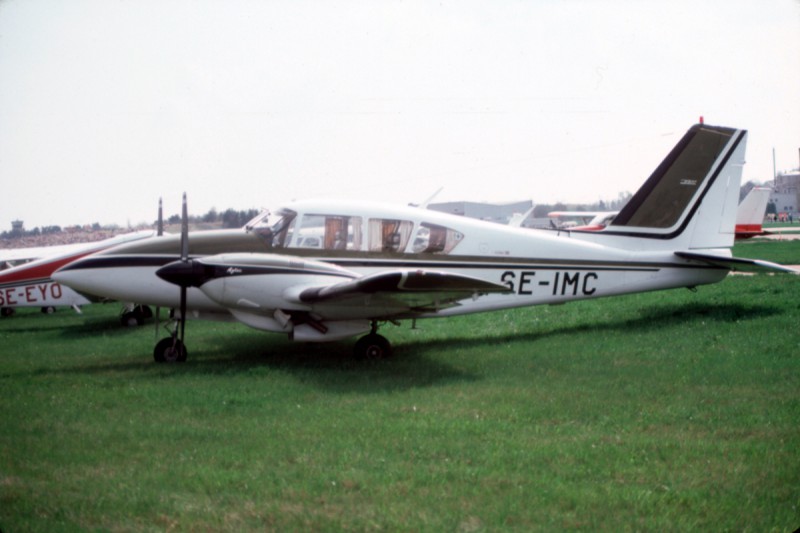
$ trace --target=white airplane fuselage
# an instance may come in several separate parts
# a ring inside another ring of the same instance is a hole
[[[323,261],[359,275],[366,275],[392,268],[427,269],[452,272],[507,286],[510,292],[503,294],[490,294],[463,301],[460,305],[420,316],[444,316],[542,304],[557,304],[572,300],[714,283],[724,278],[728,270],[689,263],[676,257],[671,251],[632,251],[601,245],[593,233],[521,229],[416,208],[379,205],[369,206],[347,202],[311,201],[290,205],[297,221],[309,213],[331,217],[367,220],[401,220],[410,223],[411,231],[428,226],[442,227],[462,236],[449,254],[413,252],[411,238],[403,251],[369,251],[369,235],[362,237],[357,249],[328,250],[316,248],[294,248],[291,240],[278,248],[271,246],[255,232],[242,229],[190,234],[190,256],[206,256],[220,254],[279,254],[301,261]],[[178,306],[179,288],[155,275],[158,269],[177,258],[179,251],[179,236],[167,236],[120,246],[88,258],[85,267],[63,270],[56,275],[58,279],[81,291],[118,300],[174,308]],[[269,276],[274,295],[266,285],[259,290],[247,287],[249,303],[242,305],[243,311],[253,311],[255,300],[261,308],[280,308],[281,288],[290,285],[313,285],[321,279],[312,273],[304,278],[292,273]],[[227,313],[227,309],[196,288],[188,288],[187,309],[201,313]],[[358,312],[340,309],[336,319],[357,318]],[[237,282],[230,277],[220,281],[230,286]]]

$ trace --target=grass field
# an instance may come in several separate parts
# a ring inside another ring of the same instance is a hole
[[[153,328],[120,329],[115,305],[88,306],[83,317],[64,310],[50,317],[31,310],[0,322],[0,529],[4,531],[319,530],[494,531],[498,530],[793,531],[800,522],[800,276],[736,276],[694,292],[679,290],[463,317],[381,329],[394,343],[395,357],[381,362],[354,362],[349,342],[321,345],[296,344],[234,324],[189,323],[189,362],[175,366],[152,363]],[[800,249],[795,243],[751,243],[737,246],[736,255],[800,264]]]

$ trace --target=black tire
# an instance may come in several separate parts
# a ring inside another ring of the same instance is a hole
[[[52,306],[41,307],[41,312],[44,314],[52,314],[56,312],[56,308]]]
[[[7,307],[3,307],[0,311],[0,315],[3,317],[9,317],[14,315],[15,313],[15,309],[13,308]]]
[[[142,324],[142,320],[140,316],[134,311],[125,312],[121,315],[120,320],[121,324],[125,327],[136,327]]]
[[[148,306],[144,305],[138,305],[134,308],[134,312],[138,314],[143,320],[149,319],[153,317],[153,313],[152,309]]]
[[[390,357],[392,352],[390,342],[384,337],[376,333],[372,333],[360,338],[356,343],[354,347],[354,354],[355,358],[360,360],[371,359],[381,359]]]
[[[154,360],[159,363],[170,362],[182,362],[186,361],[188,354],[185,346],[180,340],[167,337],[157,343],[154,350]]]

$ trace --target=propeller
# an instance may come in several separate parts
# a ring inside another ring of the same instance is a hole
[[[191,263],[189,259],[188,226],[188,216],[187,197],[184,191],[182,199],[182,212],[181,235],[181,256],[180,261],[182,265],[187,266],[191,268]],[[183,344],[185,333],[187,291],[188,285],[184,283],[180,283],[180,316],[179,320],[180,334],[180,340]]]
[[[156,236],[161,237],[163,236],[163,231],[164,227],[163,220],[163,210],[162,199],[160,196],[158,206],[157,231]],[[160,306],[156,306],[155,329],[155,333],[156,339],[158,335],[160,323],[160,313],[161,309]]]
[[[162,340],[156,346],[154,356],[157,361],[182,361],[186,359],[186,350],[184,342],[187,305],[187,289],[191,286],[197,286],[195,270],[199,268],[201,274],[203,270],[203,266],[189,258],[188,212],[186,192],[184,193],[182,203],[180,254],[180,259],[167,264],[156,271],[157,275],[163,279],[180,287],[179,316],[177,320],[177,326],[171,337]]]

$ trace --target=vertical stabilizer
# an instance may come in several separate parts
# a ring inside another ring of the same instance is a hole
[[[666,240],[670,249],[729,248],[733,243],[739,190],[746,143],[747,131],[699,124],[688,131],[603,233],[640,237],[651,241],[650,249],[663,249]]]
[[[772,189],[764,187],[753,187],[740,204],[737,212],[736,225],[736,238],[744,238],[764,234],[763,223]]]

